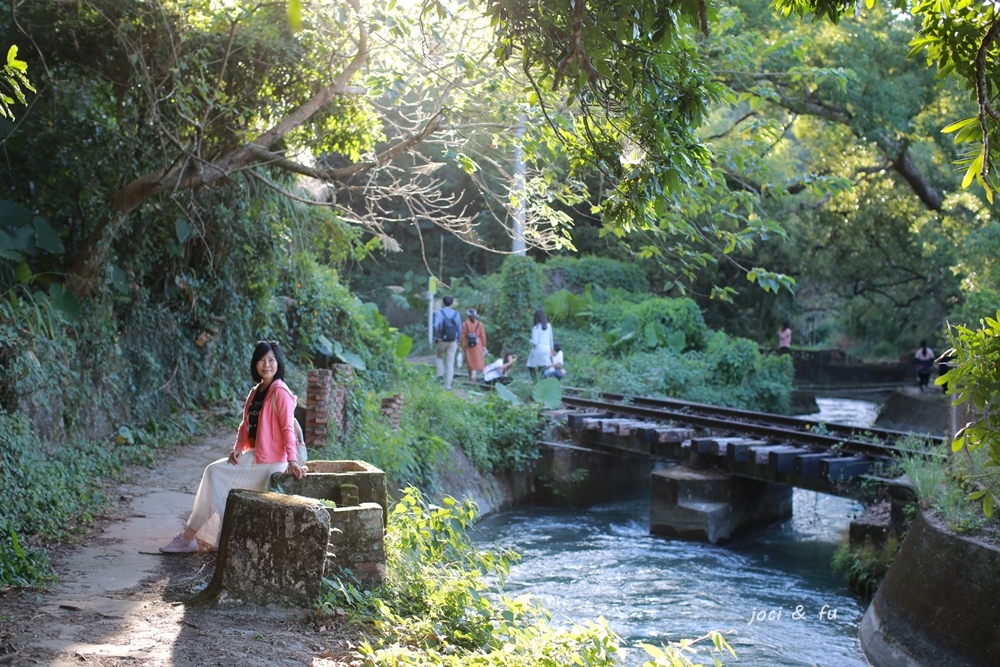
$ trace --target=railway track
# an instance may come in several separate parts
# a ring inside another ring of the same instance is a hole
[[[787,416],[714,406],[672,399],[660,399],[605,392],[595,393],[589,390],[565,387],[562,401],[567,406],[661,423],[682,425],[716,434],[726,434],[756,438],[780,445],[879,459],[896,459],[905,455],[928,458],[942,456],[940,445],[944,444],[944,438],[920,436],[926,442],[922,448],[910,448],[896,444],[911,434],[899,431],[858,427],[810,420]]]

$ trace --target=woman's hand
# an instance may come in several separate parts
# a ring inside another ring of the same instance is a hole
[[[289,461],[288,466],[286,472],[294,475],[296,479],[300,479],[304,477],[307,471],[304,467],[299,465],[297,461]]]
[[[234,448],[229,454],[228,458],[228,462],[233,465],[238,465],[238,460],[241,454]]]

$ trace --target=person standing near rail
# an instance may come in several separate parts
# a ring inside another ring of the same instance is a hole
[[[935,357],[933,350],[927,346],[926,340],[922,340],[919,347],[914,354],[914,359],[918,380],[919,391],[924,392],[928,386],[930,376],[933,369]]]
[[[442,298],[443,307],[434,314],[433,323],[433,329],[436,346],[436,365],[437,377],[439,381],[443,380],[446,389],[451,390],[453,382],[455,362],[459,339],[461,334],[462,322],[460,314],[451,307],[454,301],[453,296],[447,295]]]
[[[792,335],[792,331],[788,322],[786,321],[778,330],[777,334],[778,338],[778,348],[780,353],[789,353]]]
[[[539,308],[534,313],[534,322],[531,334],[531,342],[532,348],[526,363],[533,382],[537,380],[539,369],[543,369],[550,364],[551,351],[554,344],[554,336],[552,328],[543,309]]]
[[[464,352],[470,382],[475,382],[477,372],[483,371],[485,366],[485,353],[487,342],[486,332],[482,322],[478,317],[478,312],[474,309],[468,309],[467,318],[463,324],[460,339],[460,346]]]

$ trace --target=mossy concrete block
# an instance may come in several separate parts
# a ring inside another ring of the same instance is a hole
[[[286,493],[332,501],[340,507],[349,503],[377,503],[382,509],[383,529],[388,516],[388,499],[385,473],[364,461],[353,460],[333,461],[316,460],[308,462],[309,473],[299,480],[290,474],[276,474],[272,476],[271,488],[280,488]]]
[[[232,526],[225,550],[220,547],[220,560],[223,570],[221,583],[229,602],[265,605],[312,607],[320,597],[331,530],[330,514],[322,503],[305,497],[246,490],[232,490],[228,498],[225,517]]]
[[[876,667],[995,667],[1000,664],[1000,635],[997,631],[997,620],[1000,616],[1000,552],[996,545],[953,534],[939,525],[932,517],[922,513],[917,515],[861,623],[860,632],[861,645],[870,663]]]
[[[376,503],[364,502],[359,505],[347,507],[328,508],[331,529],[329,540],[329,562],[335,566],[348,569],[364,584],[377,585],[386,578],[386,562],[383,523],[383,509]]]

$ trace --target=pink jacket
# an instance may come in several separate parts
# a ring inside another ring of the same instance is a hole
[[[297,456],[294,421],[295,398],[283,380],[274,380],[268,390],[258,421],[255,446],[249,441],[248,430],[248,414],[252,398],[257,387],[252,388],[246,400],[243,418],[239,427],[237,439],[234,450],[241,453],[253,447],[255,463],[274,463],[296,460]]]

